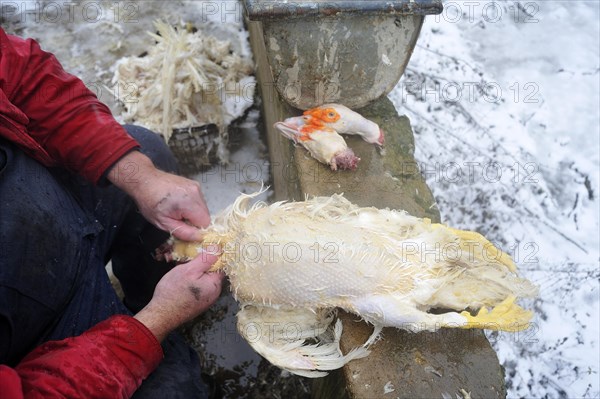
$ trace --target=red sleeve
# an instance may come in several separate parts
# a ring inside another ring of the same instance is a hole
[[[23,399],[23,395],[21,383],[21,379],[15,370],[8,367],[4,365],[0,365],[0,396],[4,399]]]
[[[0,32],[4,36],[8,39],[2,46],[2,55],[0,65],[0,74],[4,81],[4,90],[10,102],[25,114],[30,119],[27,128],[28,134],[48,153],[55,163],[82,175],[95,184],[109,167],[128,152],[139,146],[136,142],[113,117],[108,107],[99,101],[93,92],[87,89],[83,82],[76,77],[65,72],[56,58],[51,54],[43,51],[35,41],[30,39],[26,40]]]
[[[162,348],[152,333],[142,324],[132,317],[118,315],[100,323],[80,336],[59,341],[47,342],[30,353],[14,370],[0,365],[0,385],[3,391],[2,398],[40,398],[57,397],[80,398],[129,398],[140,385],[143,380],[157,367],[163,356]]]

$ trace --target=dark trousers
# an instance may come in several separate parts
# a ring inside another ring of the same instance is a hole
[[[142,308],[151,298],[155,285],[171,266],[152,258],[153,250],[168,238],[168,234],[157,229],[143,218],[130,198],[115,186],[97,187],[62,169],[47,168],[25,155],[18,147],[0,138],[0,362],[13,366],[40,343],[78,335],[113,314],[130,314]],[[197,355],[178,335],[172,334],[163,343],[165,358],[159,367],[142,385],[133,397],[140,398],[194,398],[207,396],[206,387],[201,380]],[[127,131],[141,144],[141,151],[152,159],[157,168],[171,172],[176,171],[176,161],[161,138],[146,129],[134,126],[126,126]],[[104,267],[108,260],[112,260],[113,270],[123,286],[127,307],[119,300],[111,286]]]

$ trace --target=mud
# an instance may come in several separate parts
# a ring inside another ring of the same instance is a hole
[[[255,352],[236,330],[236,314],[239,308],[226,286],[216,304],[211,307],[207,312],[185,326],[181,330],[186,338],[198,353],[203,371],[203,378],[213,385],[215,398],[239,399],[246,398],[286,398],[307,399],[311,397],[312,380],[290,374],[272,365]]]

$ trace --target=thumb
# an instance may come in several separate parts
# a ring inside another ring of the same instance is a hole
[[[211,219],[208,211],[205,207],[197,206],[184,212],[184,213],[181,215],[193,225],[199,227],[206,227],[210,225]]]
[[[197,227],[193,226],[181,221],[172,220],[168,223],[165,224],[166,229],[175,237],[181,240],[186,241],[202,241],[202,235]]]
[[[204,251],[199,253],[197,257],[192,260],[184,265],[177,266],[179,267],[183,266],[188,268],[200,277],[209,270],[218,259],[218,256],[211,253],[205,252]]]

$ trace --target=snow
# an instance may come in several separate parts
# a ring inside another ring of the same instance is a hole
[[[599,58],[600,54],[599,3],[594,1],[510,2],[446,2],[444,14],[426,18],[418,43],[404,76],[389,96],[400,113],[410,117],[415,134],[417,162],[434,194],[444,221],[458,228],[477,230],[514,256],[522,274],[540,286],[539,298],[524,304],[536,310],[532,329],[517,334],[488,333],[504,367],[509,397],[596,397],[600,396],[599,321],[599,212],[598,205],[600,150],[599,142],[600,110]]]

